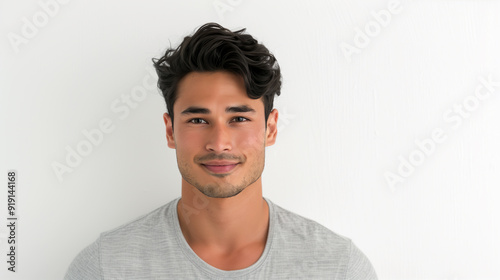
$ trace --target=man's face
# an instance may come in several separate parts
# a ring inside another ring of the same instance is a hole
[[[174,115],[174,132],[170,116],[165,113],[164,117],[167,128],[167,135],[168,147],[176,149],[177,161],[180,172],[184,181],[193,186],[207,196],[217,198],[223,198],[235,196],[248,186],[256,182],[260,183],[260,177],[263,171],[265,158],[265,147],[274,144],[277,132],[276,127],[278,114],[277,110],[272,110],[266,125],[263,103],[261,99],[252,99],[247,96],[245,87],[242,77],[226,72],[191,72],[180,81],[177,92],[177,99],[173,107]]]

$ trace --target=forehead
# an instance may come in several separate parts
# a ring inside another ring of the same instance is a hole
[[[262,98],[258,99],[251,99],[247,94],[243,78],[240,76],[229,72],[221,71],[215,72],[192,72],[186,75],[179,83],[177,90],[177,97],[174,106],[174,112],[181,111],[188,107],[193,106],[215,109],[219,108],[226,108],[227,106],[244,105],[251,107],[255,110],[263,110]]]

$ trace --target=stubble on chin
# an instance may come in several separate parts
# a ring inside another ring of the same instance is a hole
[[[178,161],[179,170],[183,179],[197,189],[206,196],[212,198],[228,198],[233,197],[239,194],[244,190],[250,185],[257,181],[260,177],[262,173],[264,166],[264,162],[262,156],[259,161],[255,163],[249,176],[245,176],[240,184],[236,185],[227,182],[203,184],[196,179],[193,173],[196,172],[189,168],[189,165]],[[218,178],[223,178],[231,176],[233,174],[209,174]]]
[[[183,179],[197,189],[206,196],[212,198],[226,198],[233,197],[239,194],[249,186],[256,182],[261,177],[265,164],[265,143],[264,143],[261,151],[255,151],[257,155],[258,155],[250,168],[249,173],[244,175],[241,181],[237,186],[229,182],[211,183],[202,183],[196,177],[201,174],[196,174],[197,171],[192,168],[188,163],[181,160],[177,156],[178,166],[179,170]],[[234,173],[228,174],[211,174],[209,175],[222,180],[227,177],[228,181]],[[244,159],[236,158],[244,165],[249,163]],[[211,156],[206,159],[228,159],[224,157],[219,158],[214,156]],[[197,172],[208,174],[201,170]],[[197,162],[200,160],[194,160]]]

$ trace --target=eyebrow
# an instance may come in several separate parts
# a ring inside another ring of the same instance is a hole
[[[238,106],[234,106],[226,107],[225,112],[228,113],[244,113],[248,112],[255,113],[254,109],[246,105],[242,105]],[[181,112],[181,115],[196,114],[210,114],[211,111],[209,109],[200,107],[192,106],[191,106]]]

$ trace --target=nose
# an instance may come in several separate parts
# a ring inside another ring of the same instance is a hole
[[[211,152],[218,153],[226,152],[231,151],[232,147],[232,142],[231,131],[223,124],[213,124],[207,140],[206,149]]]

